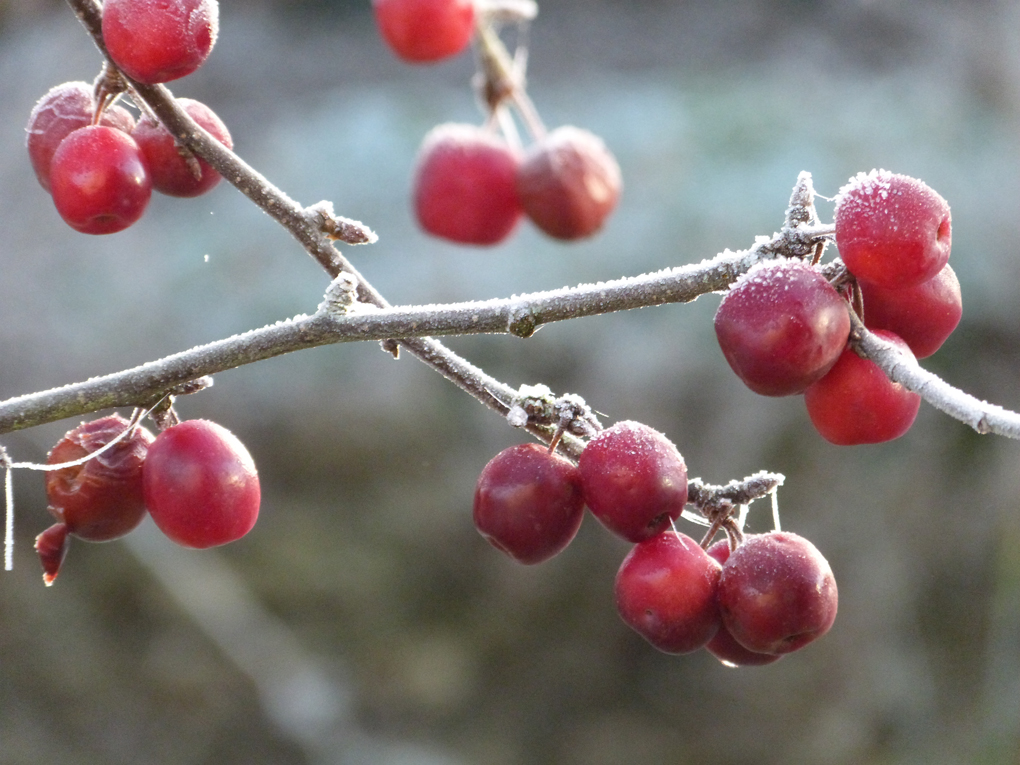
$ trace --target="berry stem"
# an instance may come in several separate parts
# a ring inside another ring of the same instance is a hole
[[[525,56],[512,57],[488,19],[482,14],[479,18],[477,26],[476,45],[480,79],[480,89],[483,99],[491,112],[496,113],[503,104],[508,101],[513,104],[533,139],[544,137],[547,131],[523,84]]]

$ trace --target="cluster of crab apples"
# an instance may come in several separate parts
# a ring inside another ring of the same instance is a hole
[[[616,606],[623,621],[663,652],[683,654],[704,648],[729,666],[770,664],[825,634],[834,622],[838,600],[835,578],[825,558],[807,539],[781,530],[748,536],[724,517],[716,528],[726,528],[726,537],[710,546],[711,537],[699,543],[673,527],[688,502],[688,477],[685,461],[673,443],[663,434],[642,423],[623,420],[597,434],[585,446],[576,463],[540,444],[515,445],[499,453],[483,468],[476,485],[473,507],[474,526],[491,544],[522,564],[535,564],[547,560],[567,547],[581,526],[586,506],[604,527],[635,545],[621,564],[615,582]]]
[[[51,194],[57,213],[73,229],[86,234],[108,234],[124,230],[139,220],[147,209],[153,190],[175,197],[196,197],[214,188],[221,176],[206,162],[183,147],[155,116],[143,110],[139,118],[116,101],[128,84],[116,73],[106,68],[93,85],[74,80],[55,86],[37,102],[28,120],[26,145],[35,174],[43,188]],[[174,4],[152,0],[106,0],[103,7],[103,41],[116,68],[136,83],[151,85],[178,79],[196,71],[209,56],[218,32],[218,0],[180,0]],[[176,103],[202,128],[229,149],[233,144],[228,128],[209,107],[198,101],[181,97]]]
[[[188,548],[209,548],[237,540],[249,532],[257,520],[261,495],[257,469],[248,451],[235,435],[214,421],[196,419],[167,423],[157,436],[138,423],[115,414],[82,423],[68,432],[50,451],[45,482],[49,511],[58,521],[37,536],[36,545],[47,585],[54,583],[73,537],[90,542],[104,542],[122,537],[137,527],[148,513],[166,537]]]
[[[951,244],[951,216],[947,201],[920,180],[881,169],[855,176],[840,190],[836,203],[834,223],[836,244],[850,278],[837,290],[815,265],[796,259],[767,260],[756,265],[733,284],[720,303],[714,322],[720,348],[735,373],[752,390],[767,397],[802,394],[812,423],[825,439],[839,445],[878,443],[895,439],[908,431],[917,415],[921,397],[889,379],[874,362],[860,357],[848,343],[851,330],[850,310],[857,311],[865,326],[916,359],[933,355],[958,325],[962,312],[960,284],[948,262]]]
[[[538,563],[562,551],[576,534],[587,508],[604,526],[635,545],[618,570],[615,585],[616,606],[623,620],[656,647],[669,653],[686,653],[704,648],[727,665],[766,665],[826,634],[835,619],[838,598],[834,576],[826,560],[808,540],[784,530],[746,536],[734,519],[714,518],[711,533],[698,543],[674,527],[688,500],[687,469],[681,454],[664,435],[640,423],[624,421],[598,433],[584,446],[576,463],[543,446],[531,444],[506,448],[484,467],[476,485],[473,515],[477,530],[493,545],[522,563]],[[920,396],[891,381],[875,363],[858,355],[850,344],[851,310],[870,329],[907,354],[920,358],[933,354],[956,327],[961,317],[960,285],[948,263],[951,237],[950,210],[945,200],[920,180],[880,170],[859,174],[839,191],[833,229],[846,272],[834,287],[816,263],[782,258],[759,262],[731,286],[718,307],[714,325],[723,354],[740,379],[755,392],[769,396],[803,395],[812,423],[827,440],[837,444],[879,443],[903,435],[914,423]],[[718,530],[725,530],[725,539],[713,542]]]
[[[485,81],[489,114],[485,124],[443,123],[428,132],[420,146],[413,176],[412,205],[417,222],[426,233],[449,241],[470,245],[494,245],[506,239],[526,217],[546,234],[560,240],[581,240],[599,231],[618,202],[622,185],[620,166],[603,141],[591,132],[568,124],[547,132],[530,103],[522,115],[533,142],[522,147],[516,129],[508,134],[496,113],[506,105],[519,108],[526,95],[521,80],[506,72],[495,75],[497,82]],[[402,60],[417,64],[439,61],[462,52],[475,39],[485,38],[486,14],[471,0],[372,0],[380,36]]]

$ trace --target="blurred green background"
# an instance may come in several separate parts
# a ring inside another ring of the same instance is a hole
[[[182,416],[214,418],[243,437],[260,466],[264,497],[260,522],[243,541],[211,552],[177,550],[148,525],[121,542],[73,545],[57,585],[44,589],[31,541],[49,522],[39,473],[16,473],[17,545],[14,571],[0,576],[0,763],[47,763],[349,763],[531,765],[816,763],[845,765],[1020,764],[1020,447],[1001,438],[981,437],[925,406],[911,433],[892,444],[840,450],[814,434],[799,400],[757,398],[732,375],[716,345],[710,322],[718,300],[712,295],[695,303],[561,323],[528,338],[457,338],[449,344],[508,384],[539,383],[581,395],[609,421],[639,418],[676,441],[693,474],[720,483],[766,468],[788,476],[779,496],[784,527],[809,537],[830,560],[840,586],[840,615],[828,637],[765,668],[727,669],[703,652],[683,657],[660,655],[619,621],[612,602],[612,579],[628,547],[588,519],[570,549],[540,567],[519,567],[485,544],[471,526],[474,478],[488,459],[521,435],[410,357],[394,361],[373,343],[308,351],[219,375],[214,388],[179,403]],[[477,121],[470,54],[430,68],[402,66],[380,43],[365,0],[359,2],[222,0],[220,42],[202,71],[171,86],[176,94],[206,100],[228,124],[239,153],[302,204],[324,200],[380,233],[379,244],[345,251],[393,303],[415,303],[505,296],[695,262],[777,230],[798,171],[812,171],[819,192],[830,197],[855,172],[880,167],[924,178],[953,205],[954,255],[966,305],[962,326],[926,365],[972,393],[1015,409],[1020,407],[1020,6],[1016,0],[753,0],[743,3],[545,0],[530,33],[529,89],[547,124],[574,123],[600,134],[620,160],[626,185],[620,207],[600,237],[565,247],[525,225],[505,245],[479,251],[429,239],[416,230],[407,205],[410,169],[419,140],[438,121]],[[0,398],[106,373],[315,308],[327,278],[284,232],[226,184],[197,201],[156,198],[135,227],[107,238],[78,235],[63,224],[30,173],[22,132],[32,105],[52,84],[96,76],[100,57],[68,8],[55,0],[7,0],[0,13]],[[2,437],[14,459],[40,461],[73,420]],[[771,527],[767,502],[749,513],[752,531]]]

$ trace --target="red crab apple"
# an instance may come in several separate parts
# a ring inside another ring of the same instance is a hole
[[[142,469],[153,435],[138,425],[112,445],[108,446],[131,427],[130,422],[117,414],[79,424],[65,434],[49,453],[47,461],[50,466],[75,462],[94,454],[92,458],[80,464],[64,466],[46,473],[45,483],[49,512],[59,521],[37,536],[35,545],[44,573],[44,582],[49,586],[55,581],[70,544],[70,535],[92,542],[104,542],[124,536],[140,523],[146,512],[142,486]]]
[[[140,119],[131,134],[140,147],[151,176],[153,188],[161,193],[178,197],[194,197],[208,192],[218,183],[221,177],[204,159],[185,153],[168,130],[154,118],[147,115]],[[233,148],[232,138],[226,126],[210,108],[201,102],[186,98],[179,98],[176,103],[196,122],[227,148]]]
[[[836,617],[838,597],[835,579],[828,563],[814,545],[804,538],[789,532],[774,531],[769,533],[747,536],[723,565],[718,588],[718,603],[724,625],[739,644],[751,651],[759,653],[784,654],[799,649],[825,634],[831,627]]]
[[[836,362],[846,343],[851,328],[846,300],[813,268],[799,260],[768,261],[754,266],[730,288],[719,305],[714,321],[718,342],[725,358],[738,377],[754,392],[770,396],[782,396],[800,393],[826,373]]]
[[[574,537],[582,522],[584,507],[579,473],[574,463],[538,444],[522,444],[503,450],[485,465],[478,479],[474,496],[473,517],[477,529],[490,543],[521,563],[532,564],[547,560],[565,548]]]
[[[667,653],[688,653],[703,647],[716,633],[720,625],[720,617],[716,602],[716,591],[721,571],[719,563],[708,555],[693,539],[670,529],[637,544],[625,558],[618,571],[615,581],[615,595],[618,611],[624,621],[657,648]]]
[[[84,540],[98,542],[119,538],[133,529],[140,523],[145,513],[142,485],[142,469],[154,436],[142,426],[135,426],[129,435],[93,458],[81,464],[47,472],[45,480],[49,511],[60,521],[66,524],[70,533]],[[47,461],[51,465],[76,461],[97,451],[122,434],[130,425],[129,421],[118,415],[112,415],[81,424],[67,433],[49,453]]]
[[[40,184],[45,190],[50,191],[50,164],[59,144],[72,132],[92,124],[96,109],[92,85],[79,81],[71,81],[55,86],[38,101],[31,112],[26,129],[26,146],[33,169]],[[104,110],[99,123],[129,133],[136,123],[132,114],[122,107],[115,105]]]
[[[380,34],[388,45],[398,56],[406,61],[417,63],[435,62],[459,53],[467,47],[474,33],[475,9],[473,0],[373,0],[372,4]]]
[[[805,391],[804,400],[810,419],[817,430],[826,440],[838,445],[874,444],[892,440],[905,434],[911,427],[918,413],[921,399],[919,395],[890,380],[874,362],[860,357],[848,347],[829,372]],[[875,334],[892,343],[909,356],[911,352],[905,342],[893,333],[876,329]]]
[[[683,458],[673,443],[663,434],[639,422],[621,421],[599,433],[584,448],[578,462],[585,502],[597,519],[610,530],[629,541],[638,542],[662,533],[682,512],[687,499],[687,469]]]
[[[219,8],[217,0],[105,0],[103,6],[102,27],[103,39],[110,57],[125,74],[141,83],[152,84],[168,82],[185,76],[197,70],[205,61],[213,48],[218,34]]]
[[[947,264],[936,276],[913,287],[898,289],[887,289],[865,282],[860,282],[864,306],[864,318],[867,328],[889,330],[903,339],[918,359],[929,357],[937,351],[958,325],[962,316],[962,302],[960,284],[951,266]]]
[[[859,279],[888,289],[912,287],[935,276],[948,262],[951,246],[951,217],[949,204],[921,180],[883,170],[874,170],[869,173],[860,173],[841,188],[837,197],[834,218],[836,244],[847,269]]]
[[[138,145],[130,135],[116,128],[100,125],[92,125],[72,132],[62,141],[53,156],[50,166],[51,192],[56,209],[65,222],[79,232],[89,234],[109,234],[128,228],[142,216],[151,198],[151,180]]]
[[[143,472],[144,500],[155,523],[166,536],[184,547],[207,548],[228,543],[244,536],[256,523],[260,501],[260,487],[255,464],[241,441],[226,428],[207,420],[194,419],[181,422],[162,431],[151,444]]]
[[[496,134],[474,125],[446,123],[433,128],[425,137],[419,151],[413,181],[413,205],[418,222],[427,233],[459,243],[478,245],[493,245],[505,239],[516,226],[522,214],[516,191],[515,182],[519,160],[514,151]]]
[[[726,666],[734,667],[739,666],[764,666],[775,662],[782,658],[783,654],[762,653],[749,650],[739,643],[733,636],[725,624],[721,624],[720,628],[706,645],[705,649]],[[724,566],[731,552],[728,540],[725,539],[710,546],[707,551],[708,555]]]
[[[530,146],[523,157],[517,179],[517,190],[523,209],[531,220],[545,233],[558,239],[573,240],[590,236],[598,231],[617,204],[622,186],[620,169],[614,157],[600,138],[589,132],[573,126],[563,126],[542,137]]]

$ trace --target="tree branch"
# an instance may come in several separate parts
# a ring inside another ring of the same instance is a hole
[[[747,251],[724,253],[701,263],[614,281],[481,302],[414,307],[377,307],[342,298],[336,291],[357,289],[354,277],[345,273],[334,281],[318,311],[200,346],[130,369],[67,386],[0,401],[0,434],[111,407],[150,405],[173,386],[189,380],[292,352],[328,344],[404,337],[403,343],[443,375],[452,378],[486,405],[504,415],[508,413],[517,392],[462,359],[450,366],[448,349],[425,336],[506,333],[529,337],[541,324],[647,306],[691,301],[705,293],[721,290],[760,259],[786,251],[800,243],[803,233],[790,231],[760,242]],[[539,434],[550,435],[549,428],[540,428]]]
[[[922,368],[914,357],[903,352],[894,345],[866,329],[858,317],[851,311],[851,345],[859,355],[874,362],[890,379],[917,393],[926,401],[937,409],[966,424],[982,435],[992,433],[1013,439],[1020,439],[1020,414],[981,400],[956,388],[932,373]]]

